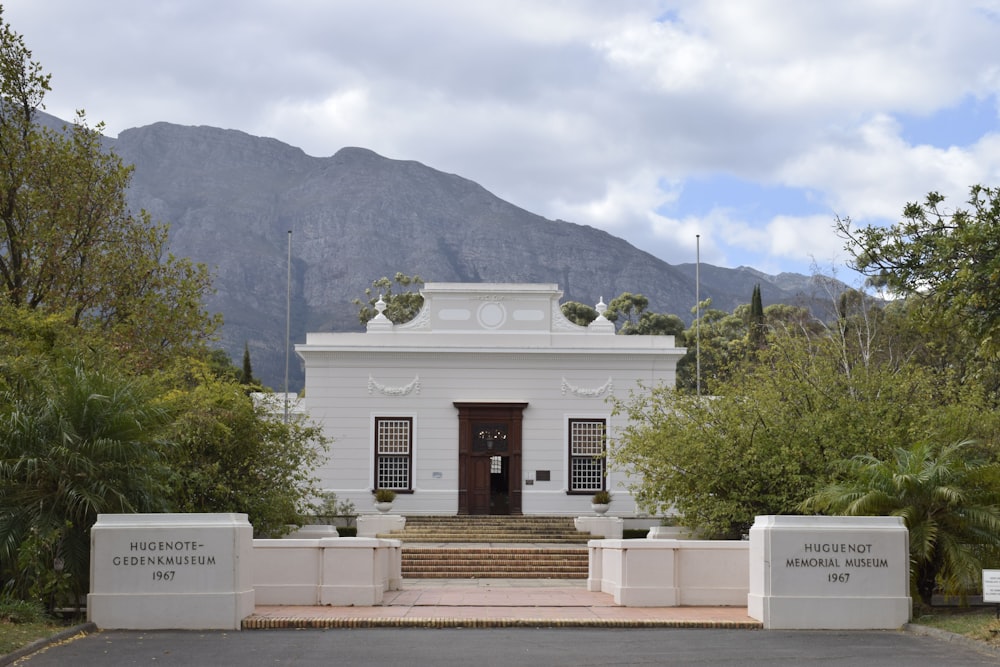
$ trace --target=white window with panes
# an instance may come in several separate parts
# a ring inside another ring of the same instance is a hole
[[[591,493],[605,489],[606,465],[606,419],[592,419],[569,419],[568,429],[569,445],[569,492],[574,493]]]
[[[411,490],[413,451],[413,417],[375,417],[375,489],[382,488],[403,491]]]

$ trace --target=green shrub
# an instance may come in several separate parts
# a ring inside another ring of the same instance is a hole
[[[648,528],[643,528],[641,529],[623,529],[623,539],[644,539],[647,537],[649,530]]]
[[[48,620],[44,606],[39,602],[31,600],[22,600],[3,595],[0,599],[0,623],[22,624],[42,622]]]
[[[304,517],[306,523],[319,524],[335,524],[338,519],[342,519],[345,526],[351,526],[357,516],[357,509],[351,500],[340,501],[334,491],[326,491],[321,494],[318,503],[314,503],[311,508],[312,512]]]
[[[392,489],[380,488],[375,491],[374,498],[375,496],[375,502],[382,503],[390,503],[394,501],[396,497],[396,493]]]

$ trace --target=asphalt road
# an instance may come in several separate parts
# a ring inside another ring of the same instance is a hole
[[[998,665],[1000,654],[983,652],[963,644],[897,631],[790,631],[679,629],[548,628],[540,629],[376,629],[221,631],[103,631],[49,647],[16,662],[27,667],[160,665],[209,666],[308,665],[391,666],[486,667],[541,665],[548,667],[577,667],[619,665],[762,665],[885,666]]]

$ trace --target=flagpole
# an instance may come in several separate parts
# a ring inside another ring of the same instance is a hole
[[[292,230],[288,230],[287,243],[287,265],[286,288],[286,321],[285,354],[284,391],[284,421],[286,425],[289,421],[289,402],[288,398],[289,380],[290,333],[290,311],[291,289],[291,254]]]
[[[700,397],[701,393],[701,386],[700,341],[700,240],[700,234],[696,234],[696,239],[696,395]]]

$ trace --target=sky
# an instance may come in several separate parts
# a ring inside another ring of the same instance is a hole
[[[546,217],[598,227],[672,264],[700,261],[726,267],[750,266],[767,273],[820,271],[853,282],[843,241],[835,232],[835,220],[849,218],[857,225],[894,223],[907,203],[939,191],[952,209],[964,206],[971,184],[1000,186],[1000,0],[230,0],[1,0],[5,19],[52,78],[45,110],[68,121],[81,108],[91,124],[103,121],[108,135],[159,121],[233,129],[282,141],[320,158],[352,145],[468,178],[514,205]]]

